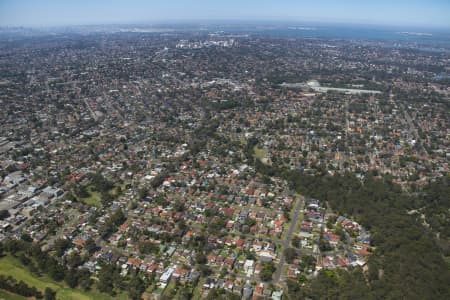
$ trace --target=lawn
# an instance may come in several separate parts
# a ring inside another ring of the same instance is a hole
[[[17,300],[25,300],[28,299],[22,296],[10,293],[6,291],[0,289],[0,299]]]
[[[87,190],[90,195],[89,197],[79,199],[83,202],[88,205],[97,207],[101,207],[101,197],[99,192],[93,191],[92,186],[88,185]]]
[[[36,287],[38,289],[43,293],[46,287],[49,287],[57,292],[57,299],[65,300],[68,299],[79,300],[100,299],[98,300],[107,299],[111,299],[111,296],[94,291],[90,291],[86,292],[81,290],[73,289],[67,287],[62,283],[56,282],[45,276],[37,276],[28,271],[17,259],[10,256],[6,256],[0,259],[0,274],[14,277],[15,279],[24,281],[27,285]],[[25,299],[21,297],[13,298],[10,294],[8,297],[4,297],[5,292],[1,291],[0,298],[13,299]],[[127,299],[125,294],[121,294],[117,299]]]
[[[115,196],[119,194],[119,188],[121,193],[122,192],[126,190],[126,184],[116,184],[112,191],[111,190],[111,194]]]
[[[101,194],[98,192],[93,190],[93,186],[88,184],[87,188],[88,194],[89,192],[89,197],[78,199],[80,200],[86,204],[92,206],[98,207],[98,208],[102,206],[101,199]],[[119,190],[119,187],[122,192],[124,190],[126,185],[124,184],[121,185],[117,184],[114,188],[110,190],[110,193],[115,196],[119,194],[118,188]]]
[[[256,145],[253,149],[255,157],[259,159],[260,160],[267,157],[268,151],[268,149],[264,148],[260,148],[257,146]]]

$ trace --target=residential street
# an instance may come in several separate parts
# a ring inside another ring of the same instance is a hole
[[[278,263],[277,268],[273,276],[272,284],[277,284],[281,277],[282,271],[285,261],[285,257],[283,253],[286,248],[288,248],[291,242],[293,235],[295,229],[299,219],[299,214],[304,204],[304,197],[300,196],[297,203],[295,208],[291,216],[291,221],[289,229],[286,237],[282,243],[282,251],[280,259]]]

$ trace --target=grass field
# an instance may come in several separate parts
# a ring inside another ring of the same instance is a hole
[[[27,298],[18,295],[12,294],[10,293],[0,289],[0,298],[1,300],[5,299],[10,300],[26,300]]]
[[[85,198],[81,198],[80,200],[88,205],[97,207],[101,207],[101,200],[100,202],[101,197],[99,192],[96,192],[92,190],[92,186],[88,186],[87,189],[87,190],[90,195],[90,196]]]
[[[33,274],[26,269],[16,258],[10,256],[6,256],[0,259],[0,274],[14,277],[15,279],[24,281],[27,285],[35,287],[44,293],[45,288],[49,287],[57,292],[57,299],[66,300],[91,300],[89,299],[102,300],[111,299],[111,296],[93,291],[89,291],[87,292],[66,287],[63,283],[56,282],[45,276],[40,277]],[[26,299],[17,295],[18,298],[13,298],[13,296],[1,290],[0,299],[4,298],[7,299]],[[122,294],[117,297],[117,299],[127,299],[126,294]]]
[[[268,150],[265,148],[260,148],[256,146],[253,149],[254,153],[256,158],[260,159],[260,160],[266,157],[268,153]]]
[[[116,184],[112,191],[111,192],[112,195],[118,195],[120,190],[122,193],[125,190],[126,184]]]
[[[88,194],[89,192],[89,197],[78,199],[80,200],[86,204],[91,206],[100,207],[102,206],[101,199],[101,194],[98,192],[94,191],[92,186],[88,184],[87,188]],[[109,192],[113,195],[117,195],[118,193],[118,189],[119,187],[122,191],[126,188],[124,184],[120,185],[118,184]]]

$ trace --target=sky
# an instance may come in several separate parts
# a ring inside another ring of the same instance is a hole
[[[0,0],[0,26],[45,26],[144,23],[152,23],[176,21],[215,20],[281,21],[373,24],[424,27],[450,28],[450,0],[290,0]]]

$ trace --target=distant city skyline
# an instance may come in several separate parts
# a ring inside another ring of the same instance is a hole
[[[346,0],[339,1],[323,0],[310,1],[296,0],[245,0],[211,1],[205,0],[171,0],[161,1],[129,0],[79,0],[75,1],[61,0],[0,0],[0,26],[53,26],[76,25],[114,24],[137,23],[153,23],[177,21],[228,20],[271,21],[319,22],[338,23],[353,23],[383,25],[391,25],[428,28],[434,27],[450,29],[450,0],[402,0],[394,1],[380,0],[376,1]]]

